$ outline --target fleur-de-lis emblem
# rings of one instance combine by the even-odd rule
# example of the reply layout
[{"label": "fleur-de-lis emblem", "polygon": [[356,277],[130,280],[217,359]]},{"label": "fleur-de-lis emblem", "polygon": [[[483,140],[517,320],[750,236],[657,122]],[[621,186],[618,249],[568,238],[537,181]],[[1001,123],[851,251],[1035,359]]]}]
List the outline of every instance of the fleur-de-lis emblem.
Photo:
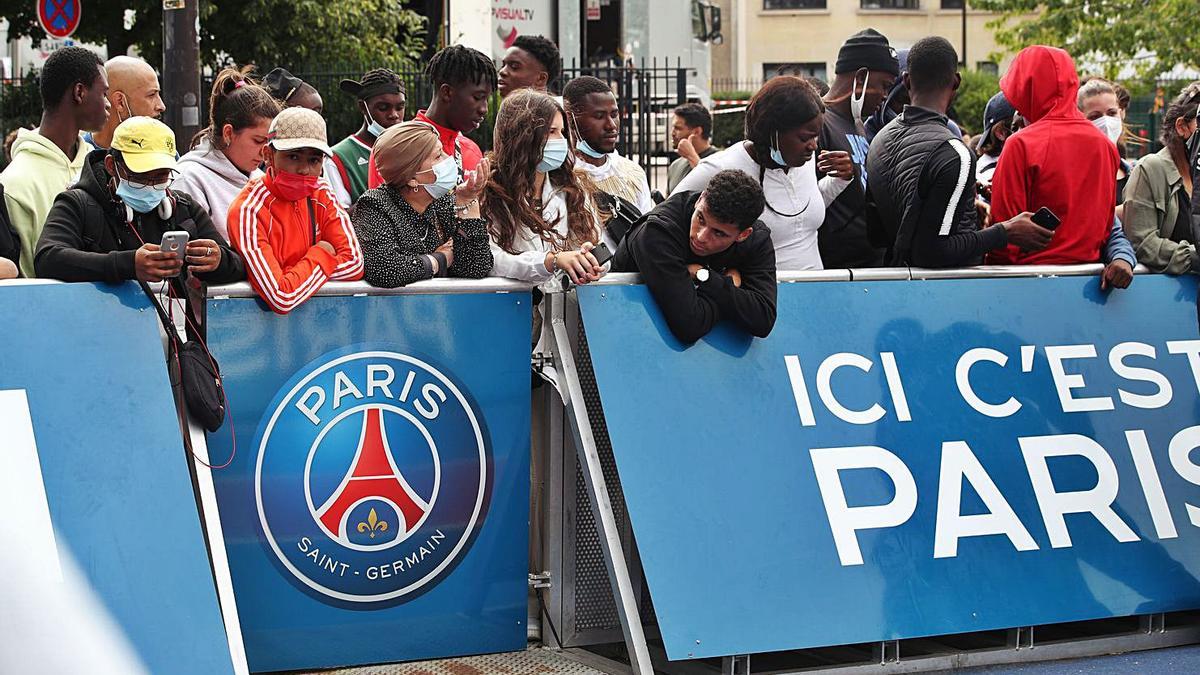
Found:
[{"label": "fleur-de-lis emblem", "polygon": [[361,522],[357,524],[357,531],[360,533],[368,532],[370,538],[375,538],[377,532],[386,532],[388,529],[388,522],[379,519],[374,508],[369,511],[368,517],[366,522]]}]

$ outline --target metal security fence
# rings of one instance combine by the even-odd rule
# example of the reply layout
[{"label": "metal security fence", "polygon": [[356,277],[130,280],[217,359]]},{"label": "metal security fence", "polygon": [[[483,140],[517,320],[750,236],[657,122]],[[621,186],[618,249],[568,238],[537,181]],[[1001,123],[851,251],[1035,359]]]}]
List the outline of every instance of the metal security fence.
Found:
[{"label": "metal security fence", "polygon": [[[580,66],[573,61],[564,65],[561,76],[551,83],[550,89],[557,96],[571,79],[586,75],[596,77],[608,83],[616,95],[621,112],[618,151],[636,162],[646,171],[652,188],[665,191],[666,181],[665,169],[674,155],[670,139],[671,113],[674,107],[688,100],[687,79],[694,71],[682,66],[680,60],[650,59],[636,65]],[[427,106],[433,95],[433,89],[422,69],[406,64],[375,63],[370,65],[352,64],[297,69],[294,74],[316,88],[322,97],[331,140],[344,138],[358,129],[364,121],[353,97],[341,92],[338,84],[344,79],[358,79],[370,68],[388,67],[398,74],[407,86],[407,120]],[[493,99],[488,115],[481,127],[470,135],[485,152],[491,149],[495,116],[500,102],[497,94]],[[205,109],[215,70],[206,69],[202,90],[205,94]]]}]

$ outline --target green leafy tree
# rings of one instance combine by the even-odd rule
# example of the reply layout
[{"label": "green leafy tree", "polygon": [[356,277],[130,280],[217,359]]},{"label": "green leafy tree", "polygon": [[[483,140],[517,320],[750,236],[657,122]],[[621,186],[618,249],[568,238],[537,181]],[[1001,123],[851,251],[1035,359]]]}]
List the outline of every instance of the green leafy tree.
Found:
[{"label": "green leafy tree", "polygon": [[[426,20],[399,0],[205,0],[201,5],[201,56],[205,62],[232,61],[240,64],[251,63],[267,68],[282,64],[291,67],[332,62],[365,63],[376,61],[418,61],[422,50]],[[124,0],[120,2],[85,3],[81,25],[73,37],[80,41],[106,45],[109,54],[123,54],[134,45],[148,62],[157,64],[162,62],[162,0]],[[37,20],[35,3],[30,0],[0,0],[0,15],[10,21],[9,38],[30,36],[37,41],[46,37]],[[132,22],[126,27],[126,13],[131,12]]]},{"label": "green leafy tree", "polygon": [[953,110],[958,122],[963,129],[973,134],[982,133],[983,114],[988,100],[999,91],[999,76],[980,71],[962,71],[962,81],[953,105]]},{"label": "green leafy tree", "polygon": [[1114,77],[1126,66],[1133,65],[1142,76],[1154,76],[1177,65],[1200,67],[1200,7],[1195,0],[979,0],[970,0],[971,8],[999,13],[1000,17],[988,25],[996,30],[997,41],[1006,48],[1015,51],[1032,44],[1045,44],[1066,48],[1077,58],[1086,58],[1102,65],[1105,76]]}]

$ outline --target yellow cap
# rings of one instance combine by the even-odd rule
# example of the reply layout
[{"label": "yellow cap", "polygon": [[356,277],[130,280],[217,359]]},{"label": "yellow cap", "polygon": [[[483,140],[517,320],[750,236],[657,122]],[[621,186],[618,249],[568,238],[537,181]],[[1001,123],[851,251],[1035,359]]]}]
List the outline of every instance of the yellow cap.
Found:
[{"label": "yellow cap", "polygon": [[163,169],[173,169],[176,165],[176,144],[174,134],[169,127],[157,119],[141,116],[136,116],[123,121],[115,130],[111,148],[120,151],[125,165],[134,173],[146,173]]}]

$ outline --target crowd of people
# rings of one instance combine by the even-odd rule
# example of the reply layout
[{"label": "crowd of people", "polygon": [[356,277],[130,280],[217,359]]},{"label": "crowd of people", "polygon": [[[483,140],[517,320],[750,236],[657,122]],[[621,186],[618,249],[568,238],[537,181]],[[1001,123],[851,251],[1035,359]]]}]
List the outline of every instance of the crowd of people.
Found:
[{"label": "crowd of people", "polygon": [[[223,69],[213,83],[206,128],[183,149],[159,118],[165,109],[153,67],[131,56],[102,61],[82,47],[59,48],[46,62],[39,80],[44,109],[38,128],[19,131],[0,181],[6,209],[0,213],[0,277],[33,276],[70,281],[167,281],[184,298],[188,287],[248,280],[269,308],[286,315],[331,281],[364,279],[377,287],[395,287],[435,277],[506,277],[536,284],[561,274],[577,285],[595,282],[609,270],[639,272],[679,340],[694,342],[723,320],[763,337],[774,327],[777,272],[833,268],[1104,263],[1103,286],[1126,288],[1138,263],[1170,275],[1200,270],[1193,229],[1193,175],[1200,82],[1187,87],[1164,109],[1163,149],[1133,165],[1124,158],[1126,91],[1098,77],[1081,83],[1068,52],[1039,45],[1019,53],[986,108],[980,135],[970,142],[948,116],[961,81],[955,49],[942,37],[928,37],[899,54],[879,32],[867,29],[844,41],[830,84],[782,74],[767,81],[746,107],[745,139],[721,150],[712,144],[712,113],[696,102],[675,108],[671,136],[679,155],[667,171],[668,196],[652,193],[644,170],[617,148],[623,112],[610,84],[588,75],[574,78],[554,97],[562,63],[554,43],[540,36],[520,36],[497,66],[489,56],[461,45],[446,47],[426,64],[433,97],[408,121],[405,81],[385,68],[339,85],[363,115],[361,127],[336,143],[328,139],[321,92],[281,67],[257,81],[248,67]],[[486,153],[467,136],[487,119],[494,91],[500,95],[491,148]],[[183,251],[160,250],[164,233],[188,233]]]}]

